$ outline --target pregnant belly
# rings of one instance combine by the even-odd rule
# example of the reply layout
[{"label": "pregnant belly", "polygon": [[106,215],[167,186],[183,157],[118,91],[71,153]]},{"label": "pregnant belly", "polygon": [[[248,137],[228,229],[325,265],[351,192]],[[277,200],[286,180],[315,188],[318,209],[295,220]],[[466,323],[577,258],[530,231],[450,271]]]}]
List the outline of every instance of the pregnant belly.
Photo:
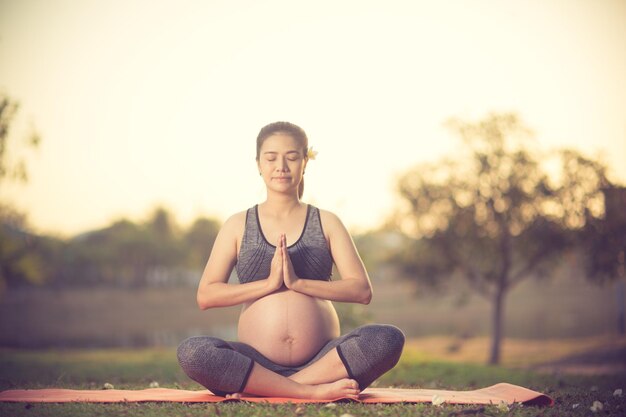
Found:
[{"label": "pregnant belly", "polygon": [[300,365],[311,358],[330,340],[340,335],[339,320],[331,301],[314,298],[288,289],[284,289],[261,298],[249,304],[245,305],[239,318],[238,333],[239,341],[250,345],[275,363],[288,366]]}]

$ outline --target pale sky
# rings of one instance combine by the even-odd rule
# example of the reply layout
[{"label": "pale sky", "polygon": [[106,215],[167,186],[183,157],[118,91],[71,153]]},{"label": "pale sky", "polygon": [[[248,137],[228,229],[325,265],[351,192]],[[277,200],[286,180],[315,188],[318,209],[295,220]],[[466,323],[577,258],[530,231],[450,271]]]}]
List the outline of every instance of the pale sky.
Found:
[{"label": "pale sky", "polygon": [[352,230],[376,228],[393,208],[395,178],[414,164],[454,155],[460,141],[441,125],[451,116],[477,121],[493,111],[517,111],[544,149],[569,145],[592,156],[604,155],[614,181],[626,182],[626,0],[325,1],[192,1],[0,0],[0,90],[22,104],[10,141],[15,143],[33,122],[43,139],[40,149],[27,155],[31,179],[26,186],[3,186],[2,196],[28,212],[30,224],[39,232],[68,235],[103,226],[122,216],[141,222],[157,203],[172,209],[183,226],[201,214],[223,219],[264,200],[264,188],[254,162],[256,134],[264,124],[286,119],[303,127],[319,157],[308,165],[304,201],[337,213]]}]

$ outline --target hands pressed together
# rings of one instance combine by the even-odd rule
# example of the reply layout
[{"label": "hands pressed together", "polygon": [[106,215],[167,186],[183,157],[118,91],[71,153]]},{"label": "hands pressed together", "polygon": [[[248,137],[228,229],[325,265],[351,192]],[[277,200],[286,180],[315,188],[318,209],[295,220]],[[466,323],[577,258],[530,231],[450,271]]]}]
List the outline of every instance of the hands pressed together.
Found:
[{"label": "hands pressed together", "polygon": [[268,278],[269,283],[273,289],[279,289],[284,284],[287,288],[292,289],[297,281],[300,279],[295,272],[287,250],[285,234],[281,234],[278,240],[275,253],[271,263],[270,274]]}]

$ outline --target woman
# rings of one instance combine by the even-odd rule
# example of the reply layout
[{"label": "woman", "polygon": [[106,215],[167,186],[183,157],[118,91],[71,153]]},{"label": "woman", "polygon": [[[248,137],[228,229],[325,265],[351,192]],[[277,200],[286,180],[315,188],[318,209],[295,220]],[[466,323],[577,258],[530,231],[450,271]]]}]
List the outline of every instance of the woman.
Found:
[{"label": "woman", "polygon": [[[341,221],[332,213],[301,202],[304,183],[303,176],[311,155],[306,134],[299,126],[286,122],[276,122],[264,127],[257,137],[256,160],[267,189],[266,201],[229,218],[219,232],[199,284],[197,301],[201,310],[243,304],[238,326],[238,342],[228,342],[209,336],[190,337],[180,344],[177,351],[179,363],[188,376],[218,395],[239,398],[241,393],[264,396],[328,399],[343,397],[356,399],[361,391],[398,362],[404,343],[404,335],[398,328],[388,325],[365,325],[341,337],[338,317],[331,301],[369,304],[372,294],[370,280],[351,238]],[[236,269],[240,285],[227,284],[232,268]],[[342,278],[330,281],[333,261]]]}]

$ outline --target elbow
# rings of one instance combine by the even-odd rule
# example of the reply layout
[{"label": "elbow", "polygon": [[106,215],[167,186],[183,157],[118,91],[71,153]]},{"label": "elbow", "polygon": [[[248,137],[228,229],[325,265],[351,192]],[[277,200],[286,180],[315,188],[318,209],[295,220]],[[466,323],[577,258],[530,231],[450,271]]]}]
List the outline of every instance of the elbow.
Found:
[{"label": "elbow", "polygon": [[214,283],[216,284],[205,285],[198,289],[196,300],[199,310],[206,310],[212,308],[226,307],[235,304],[230,302],[229,298],[224,295],[224,291],[222,291],[223,286],[220,284]]},{"label": "elbow", "polygon": [[211,303],[210,302],[205,295],[199,292],[198,291],[196,301],[199,309],[203,311],[208,309],[212,307]]},{"label": "elbow", "polygon": [[373,294],[371,286],[367,286],[366,288],[361,295],[359,302],[364,305],[368,305],[371,301]]}]

